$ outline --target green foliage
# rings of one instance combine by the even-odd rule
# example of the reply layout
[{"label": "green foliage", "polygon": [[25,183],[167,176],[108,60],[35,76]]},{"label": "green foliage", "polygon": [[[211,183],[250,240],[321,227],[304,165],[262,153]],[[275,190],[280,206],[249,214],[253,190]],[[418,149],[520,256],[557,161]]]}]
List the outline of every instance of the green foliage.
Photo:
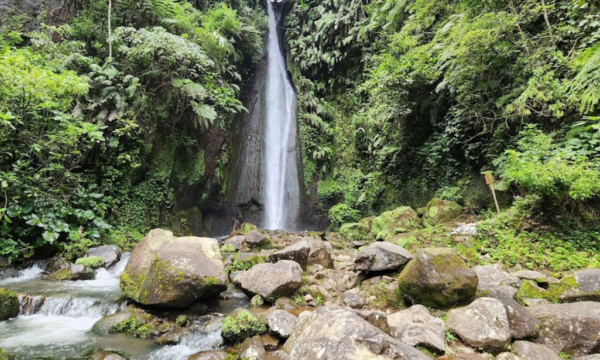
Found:
[{"label": "green foliage", "polygon": [[462,203],[463,202],[463,198],[462,191],[459,187],[453,187],[447,186],[440,189],[436,192],[436,197],[441,198],[439,199],[453,201],[458,203]]},{"label": "green foliage", "polygon": [[92,257],[88,257],[80,258],[76,260],[76,264],[79,264],[84,265],[90,267],[94,269],[104,266],[104,259],[98,256],[90,256]]},{"label": "green foliage", "polygon": [[236,252],[236,251],[235,247],[231,244],[224,244],[220,249],[221,252],[230,252],[228,253]]},{"label": "green foliage", "polygon": [[268,330],[264,320],[260,315],[255,315],[245,309],[241,309],[227,316],[223,321],[221,328],[222,336],[227,340],[234,342],[238,342],[256,335],[264,333]]},{"label": "green foliage", "polygon": [[180,326],[186,326],[188,321],[187,316],[185,315],[179,315],[176,319],[176,323]]},{"label": "green foliage", "polygon": [[245,271],[250,269],[257,264],[264,263],[263,258],[258,255],[255,255],[243,260],[238,260],[239,255],[235,255],[232,260],[231,265],[227,267],[226,271],[229,274],[236,271]]},{"label": "green foliage", "polygon": [[356,210],[351,208],[345,204],[339,204],[332,207],[329,211],[329,218],[331,222],[331,229],[338,229],[342,224],[347,223],[357,222],[360,218],[360,213]]}]

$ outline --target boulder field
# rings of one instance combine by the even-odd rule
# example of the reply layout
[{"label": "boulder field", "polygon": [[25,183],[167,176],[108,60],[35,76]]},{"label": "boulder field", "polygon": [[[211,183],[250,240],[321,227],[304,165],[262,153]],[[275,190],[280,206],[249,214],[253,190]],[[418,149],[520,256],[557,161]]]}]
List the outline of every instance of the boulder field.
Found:
[{"label": "boulder field", "polygon": [[[466,259],[450,248],[425,248],[409,251],[394,241],[375,241],[401,234],[400,222],[406,227],[421,226],[408,210],[400,209],[382,219],[366,219],[352,228],[349,238],[330,233],[290,233],[253,230],[246,234],[237,233],[219,243],[215,239],[192,237],[175,237],[171,232],[159,229],[151,230],[133,252],[121,280],[121,289],[134,303],[122,312],[101,319],[94,327],[95,333],[128,332],[134,336],[154,338],[158,344],[177,344],[193,331],[199,320],[221,327],[221,334],[226,344],[238,346],[237,356],[222,350],[207,350],[191,355],[189,359],[410,359],[494,359],[498,360],[597,359],[600,348],[600,302],[596,302],[600,286],[600,270],[590,269],[560,274],[507,268],[499,264],[470,267]],[[227,285],[236,287],[252,299],[250,308],[239,308],[226,315],[213,314],[203,301],[213,298],[228,299]],[[430,221],[446,221],[449,213],[438,201],[419,211]],[[89,252],[89,256],[101,256],[107,264],[121,254],[113,249]],[[363,227],[375,235],[359,239],[369,244],[356,249],[355,244]],[[231,257],[222,257],[219,245],[229,248],[235,244],[239,250]],[[160,317],[154,309],[167,309],[168,316]],[[395,216],[399,220],[390,226],[389,220]]]}]

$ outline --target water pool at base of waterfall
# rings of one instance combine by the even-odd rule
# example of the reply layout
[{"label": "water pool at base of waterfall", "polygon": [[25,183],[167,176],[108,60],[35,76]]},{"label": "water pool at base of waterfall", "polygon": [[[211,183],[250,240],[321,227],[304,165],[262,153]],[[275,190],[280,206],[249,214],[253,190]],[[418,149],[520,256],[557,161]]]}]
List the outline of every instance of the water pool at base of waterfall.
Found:
[{"label": "water pool at base of waterfall", "polygon": [[[0,280],[0,286],[21,293],[21,314],[16,318],[0,322],[0,347],[20,360],[43,359],[83,359],[94,349],[112,350],[134,360],[185,360],[188,356],[200,351],[221,348],[223,343],[220,333],[220,327],[223,316],[238,307],[248,307],[249,300],[244,294],[233,288],[229,289],[225,297],[207,302],[208,307],[217,314],[204,318],[209,319],[196,325],[194,330],[177,345],[160,346],[151,339],[136,338],[130,335],[117,333],[106,335],[99,335],[92,332],[93,325],[104,316],[116,313],[125,309],[128,303],[119,289],[119,278],[125,267],[128,259],[128,254],[124,254],[121,261],[108,270],[104,269],[97,270],[95,279],[83,281],[52,281],[41,279],[43,263],[22,271],[18,277]],[[26,300],[23,294],[27,294]]]}]

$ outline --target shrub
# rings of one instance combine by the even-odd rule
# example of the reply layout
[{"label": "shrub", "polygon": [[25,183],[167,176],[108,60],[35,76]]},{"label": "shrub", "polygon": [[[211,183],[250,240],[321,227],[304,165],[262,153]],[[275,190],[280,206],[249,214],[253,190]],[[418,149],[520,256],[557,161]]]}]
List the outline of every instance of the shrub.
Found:
[{"label": "shrub", "polygon": [[338,204],[329,209],[329,219],[331,222],[330,228],[337,231],[342,224],[346,223],[357,222],[360,218],[360,212],[352,208],[345,204]]},{"label": "shrub", "polygon": [[253,336],[267,332],[267,327],[263,318],[259,315],[255,315],[244,309],[237,309],[237,310],[228,315],[224,320],[221,329],[223,338],[229,341],[237,342]]}]

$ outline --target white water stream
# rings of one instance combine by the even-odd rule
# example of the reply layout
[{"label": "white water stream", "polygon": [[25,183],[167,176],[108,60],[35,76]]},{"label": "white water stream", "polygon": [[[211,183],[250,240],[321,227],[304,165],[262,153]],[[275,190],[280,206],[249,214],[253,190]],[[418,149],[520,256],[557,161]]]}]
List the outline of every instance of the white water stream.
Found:
[{"label": "white water stream", "polygon": [[285,61],[280,45],[275,14],[271,0],[267,4],[269,29],[267,46],[268,58],[266,89],[266,96],[267,102],[265,132],[265,161],[266,165],[265,178],[265,228],[270,229],[287,229],[295,224],[290,224],[290,219],[295,219],[299,210],[297,199],[299,188],[298,180],[293,178],[297,175],[297,166],[295,141],[292,137],[296,134],[295,93],[288,77]]}]

